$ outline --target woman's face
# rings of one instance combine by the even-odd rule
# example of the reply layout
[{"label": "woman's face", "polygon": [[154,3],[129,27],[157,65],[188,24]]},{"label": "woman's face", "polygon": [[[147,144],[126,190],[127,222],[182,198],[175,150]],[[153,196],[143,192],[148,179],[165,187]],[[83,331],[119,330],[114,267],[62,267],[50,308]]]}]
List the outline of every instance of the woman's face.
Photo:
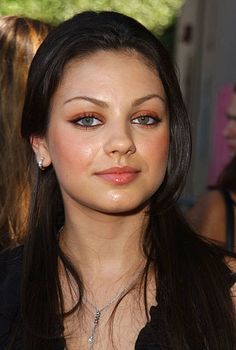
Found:
[{"label": "woman's face", "polygon": [[227,110],[226,116],[227,118],[227,122],[226,126],[223,131],[223,134],[225,138],[228,148],[232,157],[236,155],[236,93],[234,93]]},{"label": "woman's face", "polygon": [[146,202],[158,188],[162,182],[166,171],[169,147],[169,120],[165,94],[161,80],[154,71],[150,68],[138,54],[129,54],[118,52],[99,51],[91,56],[81,59],[71,61],[66,67],[60,84],[51,101],[50,119],[46,138],[32,140],[38,157],[44,156],[44,167],[52,162],[60,185],[64,202],[65,210],[76,207],[82,210],[91,210],[106,213],[124,213],[136,209]]}]

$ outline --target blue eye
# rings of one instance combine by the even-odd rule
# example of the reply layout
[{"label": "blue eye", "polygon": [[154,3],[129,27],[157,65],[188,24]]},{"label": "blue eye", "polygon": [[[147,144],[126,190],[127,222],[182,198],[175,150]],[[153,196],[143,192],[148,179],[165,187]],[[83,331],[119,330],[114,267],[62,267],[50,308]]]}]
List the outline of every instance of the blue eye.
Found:
[{"label": "blue eye", "polygon": [[137,118],[132,119],[132,123],[134,124],[147,125],[154,125],[160,122],[160,119],[158,117],[154,117],[147,115],[143,115],[136,117]]},{"label": "blue eye", "polygon": [[93,116],[85,116],[83,117],[78,118],[72,122],[75,123],[75,124],[86,128],[93,127],[97,126],[102,124],[102,121],[101,121],[97,118]]}]

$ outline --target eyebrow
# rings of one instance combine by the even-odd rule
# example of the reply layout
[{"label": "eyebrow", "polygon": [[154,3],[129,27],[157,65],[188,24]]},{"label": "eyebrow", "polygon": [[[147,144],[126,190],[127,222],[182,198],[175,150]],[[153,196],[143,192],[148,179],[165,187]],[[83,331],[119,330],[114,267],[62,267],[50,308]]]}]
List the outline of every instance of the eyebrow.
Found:
[{"label": "eyebrow", "polygon": [[[66,104],[75,100],[84,100],[92,103],[99,106],[104,107],[108,107],[108,105],[107,103],[103,101],[92,97],[84,96],[75,96],[65,101],[64,104]],[[166,102],[165,98],[160,95],[156,94],[150,94],[143,97],[136,99],[132,104],[133,107],[138,106],[150,99],[157,98],[163,102],[166,103]]]},{"label": "eyebrow", "polygon": [[158,94],[150,94],[148,95],[147,95],[143,97],[136,99],[132,104],[132,106],[138,106],[143,103],[147,101],[148,100],[155,98],[157,98],[163,102],[166,103],[166,102],[165,98]]}]

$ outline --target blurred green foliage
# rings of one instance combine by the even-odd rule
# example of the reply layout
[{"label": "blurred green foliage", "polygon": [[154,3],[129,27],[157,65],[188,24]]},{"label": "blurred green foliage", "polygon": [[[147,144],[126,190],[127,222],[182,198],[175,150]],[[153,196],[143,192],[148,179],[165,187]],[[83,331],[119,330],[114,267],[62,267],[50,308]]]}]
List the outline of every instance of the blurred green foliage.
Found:
[{"label": "blurred green foliage", "polygon": [[160,35],[164,32],[165,28],[169,27],[174,20],[184,0],[0,0],[0,15],[4,15],[17,14],[45,20],[52,23],[56,24],[70,17],[74,14],[86,10],[112,10],[124,13],[135,18],[142,23],[156,34]]}]

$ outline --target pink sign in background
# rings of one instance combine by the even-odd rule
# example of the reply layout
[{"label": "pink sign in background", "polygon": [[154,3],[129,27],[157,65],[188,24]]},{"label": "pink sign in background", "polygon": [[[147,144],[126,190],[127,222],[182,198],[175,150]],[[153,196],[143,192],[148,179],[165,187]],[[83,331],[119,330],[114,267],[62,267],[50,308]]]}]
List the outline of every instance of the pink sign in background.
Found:
[{"label": "pink sign in background", "polygon": [[233,90],[233,83],[228,85],[223,86],[219,91],[215,105],[214,112],[213,128],[212,145],[211,161],[210,162],[208,174],[208,185],[212,185],[215,184],[218,177],[221,171],[226,164],[229,160],[229,154],[222,133],[227,121],[225,116],[227,107],[229,103],[232,96]]}]

